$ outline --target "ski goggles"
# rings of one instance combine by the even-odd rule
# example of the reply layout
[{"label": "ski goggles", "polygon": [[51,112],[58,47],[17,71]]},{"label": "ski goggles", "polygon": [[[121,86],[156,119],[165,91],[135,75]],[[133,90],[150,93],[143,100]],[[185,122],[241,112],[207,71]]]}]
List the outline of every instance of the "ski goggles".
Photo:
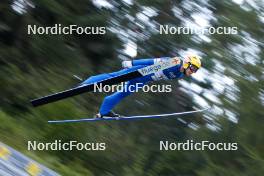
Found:
[{"label": "ski goggles", "polygon": [[199,68],[194,65],[190,64],[189,69],[190,67],[191,72],[196,73],[194,72],[198,72],[197,71]]}]

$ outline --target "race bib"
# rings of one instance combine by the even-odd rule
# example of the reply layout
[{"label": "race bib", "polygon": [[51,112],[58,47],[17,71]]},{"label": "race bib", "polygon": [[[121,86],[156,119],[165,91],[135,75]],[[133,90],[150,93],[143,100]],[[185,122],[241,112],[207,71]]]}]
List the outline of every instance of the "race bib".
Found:
[{"label": "race bib", "polygon": [[159,62],[150,66],[145,67],[138,70],[142,76],[144,76],[154,73],[160,72],[164,70],[175,66],[180,64],[181,62],[182,61],[178,58],[175,57],[170,59],[164,60],[162,60]]}]

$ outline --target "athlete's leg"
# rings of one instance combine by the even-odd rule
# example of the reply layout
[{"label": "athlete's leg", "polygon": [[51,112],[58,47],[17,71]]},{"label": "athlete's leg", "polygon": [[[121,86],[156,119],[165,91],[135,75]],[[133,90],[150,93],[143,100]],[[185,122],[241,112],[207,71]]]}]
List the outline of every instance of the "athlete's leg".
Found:
[{"label": "athlete's leg", "polygon": [[[101,115],[105,115],[109,113],[120,101],[132,93],[133,92],[128,91],[124,91],[122,92],[116,92],[104,98],[103,102],[100,108],[99,112]],[[129,82],[126,83],[129,84]]]},{"label": "athlete's leg", "polygon": [[[144,78],[138,78],[127,82],[126,83],[122,91],[113,93],[113,94],[106,97],[105,98],[100,108],[100,110],[99,112],[102,116],[107,114],[122,100],[129,95],[130,95],[134,92],[137,92],[140,88],[144,87],[142,86],[148,82],[149,81]],[[137,87],[136,83],[140,83],[141,84]]]}]

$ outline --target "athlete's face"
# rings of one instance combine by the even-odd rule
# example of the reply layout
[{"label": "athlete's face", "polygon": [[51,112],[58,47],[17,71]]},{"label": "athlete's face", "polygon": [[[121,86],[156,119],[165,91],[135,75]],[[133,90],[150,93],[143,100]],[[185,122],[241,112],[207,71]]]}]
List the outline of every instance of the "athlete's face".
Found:
[{"label": "athlete's face", "polygon": [[189,76],[194,73],[198,71],[198,67],[197,67],[194,65],[190,64],[189,66],[185,71],[185,75],[188,76]]},{"label": "athlete's face", "polygon": [[191,76],[192,73],[193,75],[193,73],[190,68],[187,68],[185,71],[185,75],[187,76]]}]

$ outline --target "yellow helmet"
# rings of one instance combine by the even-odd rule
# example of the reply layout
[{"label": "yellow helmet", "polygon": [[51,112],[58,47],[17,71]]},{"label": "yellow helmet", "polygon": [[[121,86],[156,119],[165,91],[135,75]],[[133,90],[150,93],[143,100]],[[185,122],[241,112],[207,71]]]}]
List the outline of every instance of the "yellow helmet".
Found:
[{"label": "yellow helmet", "polygon": [[199,56],[197,55],[189,55],[191,56],[187,56],[187,57],[184,61],[183,67],[185,68],[183,69],[187,69],[190,65],[193,65],[197,67],[198,69],[201,68],[201,61]]}]

